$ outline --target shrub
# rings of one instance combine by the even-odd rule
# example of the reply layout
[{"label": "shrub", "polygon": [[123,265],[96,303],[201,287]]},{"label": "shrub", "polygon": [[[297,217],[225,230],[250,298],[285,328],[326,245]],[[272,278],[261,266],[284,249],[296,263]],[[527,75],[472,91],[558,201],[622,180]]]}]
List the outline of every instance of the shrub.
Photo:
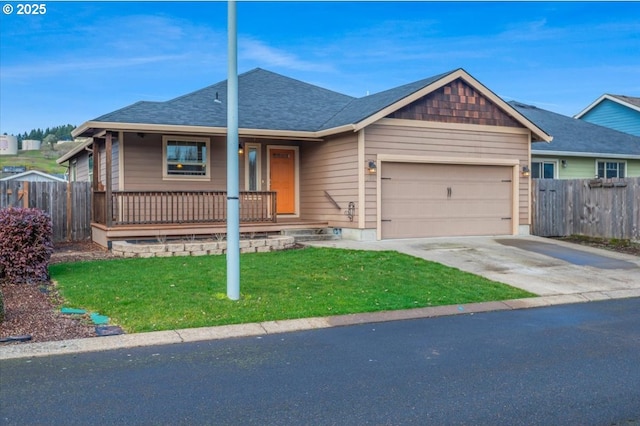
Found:
[{"label": "shrub", "polygon": [[4,321],[5,313],[4,303],[2,290],[0,288],[0,323],[2,323]]},{"label": "shrub", "polygon": [[5,278],[14,283],[34,283],[49,280],[48,265],[53,251],[52,234],[52,224],[50,216],[45,212],[32,208],[7,208],[0,210],[0,269]]}]

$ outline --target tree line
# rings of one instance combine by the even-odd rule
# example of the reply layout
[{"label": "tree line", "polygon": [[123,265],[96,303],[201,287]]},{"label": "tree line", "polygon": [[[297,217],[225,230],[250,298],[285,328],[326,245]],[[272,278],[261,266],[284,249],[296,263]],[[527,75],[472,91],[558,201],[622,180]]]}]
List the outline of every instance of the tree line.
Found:
[{"label": "tree line", "polygon": [[[39,140],[48,143],[55,143],[62,140],[73,140],[71,133],[75,126],[71,124],[67,124],[44,129],[39,128],[30,130],[29,132],[25,132],[16,136],[18,140],[19,144],[21,144],[23,140]],[[48,139],[46,142],[44,138]]]}]

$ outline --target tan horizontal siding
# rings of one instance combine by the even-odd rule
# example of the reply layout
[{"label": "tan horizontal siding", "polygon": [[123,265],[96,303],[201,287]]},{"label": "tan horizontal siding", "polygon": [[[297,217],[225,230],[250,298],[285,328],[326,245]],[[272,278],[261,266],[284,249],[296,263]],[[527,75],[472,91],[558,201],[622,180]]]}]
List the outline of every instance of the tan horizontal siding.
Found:
[{"label": "tan horizontal siding", "polygon": [[76,168],[76,181],[81,182],[89,182],[89,171],[88,166],[89,162],[88,161],[89,157],[88,156],[88,152],[85,152],[77,157]]},{"label": "tan horizontal siding", "polygon": [[[379,154],[433,157],[450,157],[492,159],[517,159],[520,163],[520,168],[525,165],[529,165],[529,140],[527,134],[488,131],[484,129],[476,131],[456,130],[453,124],[451,129],[430,128],[375,124],[366,128],[365,137],[365,155],[367,159],[374,159]],[[377,204],[376,205],[377,188],[375,180],[367,176],[365,184],[365,222],[367,228],[375,228],[376,224]],[[519,221],[521,225],[529,224],[529,179],[521,177],[519,189]]]},{"label": "tan horizontal siding", "polygon": [[[162,134],[145,134],[143,138],[131,133],[125,133],[124,146],[124,165],[123,169],[124,183],[124,190],[147,191],[170,190],[226,190],[226,146],[223,138],[212,138],[209,147],[209,166],[210,178],[200,180],[163,180],[163,157]],[[243,166],[240,160],[241,171]]]},{"label": "tan horizontal siding", "polygon": [[[358,220],[355,216],[351,223],[344,212],[348,207],[349,202],[358,203],[358,185],[357,136],[354,132],[325,141],[321,143],[305,144],[300,147],[300,195],[301,217],[305,219],[328,221],[330,226],[341,227],[357,227]],[[326,190],[340,206],[339,211],[326,196]]]}]

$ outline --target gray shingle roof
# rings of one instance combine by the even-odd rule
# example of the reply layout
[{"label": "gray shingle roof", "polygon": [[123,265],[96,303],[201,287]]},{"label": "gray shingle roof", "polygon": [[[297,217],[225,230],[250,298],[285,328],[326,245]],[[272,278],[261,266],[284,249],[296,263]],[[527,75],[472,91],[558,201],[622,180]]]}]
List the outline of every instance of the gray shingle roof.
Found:
[{"label": "gray shingle roof", "polygon": [[509,104],[543,130],[553,136],[553,141],[549,143],[538,142],[532,144],[532,151],[567,152],[574,152],[578,154],[611,154],[640,157],[640,137],[635,136],[591,123],[514,101],[510,101]]},{"label": "gray shingle roof", "polygon": [[[354,98],[258,68],[238,76],[238,89],[239,127],[256,129],[314,131],[331,118]],[[132,105],[99,117],[93,121],[197,126],[226,127],[227,115],[227,82],[223,81],[213,85],[165,102],[139,102]]]},{"label": "gray shingle roof", "polygon": [[[450,73],[446,73],[361,98],[355,98],[258,68],[238,76],[238,119],[240,128],[275,130],[306,131],[317,131],[357,123],[373,114],[434,82]],[[106,122],[135,123],[193,126],[226,127],[227,113],[227,82],[223,81],[216,84],[165,102],[139,102],[113,112],[101,116],[91,121]],[[221,100],[216,104],[215,99]]]}]

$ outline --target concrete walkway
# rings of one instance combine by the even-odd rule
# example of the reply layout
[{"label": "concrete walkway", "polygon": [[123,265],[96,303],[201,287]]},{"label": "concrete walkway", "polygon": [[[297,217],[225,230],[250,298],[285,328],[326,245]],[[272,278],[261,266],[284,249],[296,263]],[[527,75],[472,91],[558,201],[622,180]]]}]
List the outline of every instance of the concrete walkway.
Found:
[{"label": "concrete walkway", "polygon": [[[461,238],[441,238],[371,242],[342,241],[318,242],[311,245],[364,250],[394,250],[454,267],[540,295],[533,298],[413,309],[409,310],[359,314],[224,326],[189,329],[38,343],[16,344],[0,346],[0,360],[87,352],[240,337],[246,337],[358,324],[514,309],[528,308],[620,298],[640,297],[640,257],[632,256],[535,237],[465,237]],[[565,257],[567,252],[584,264],[584,259],[591,259],[596,266],[576,264],[549,255]],[[623,262],[624,268],[614,269],[600,266],[607,265],[606,259]],[[544,246],[540,250],[540,244],[553,244],[553,249]],[[539,253],[546,250],[547,254]]]}]

